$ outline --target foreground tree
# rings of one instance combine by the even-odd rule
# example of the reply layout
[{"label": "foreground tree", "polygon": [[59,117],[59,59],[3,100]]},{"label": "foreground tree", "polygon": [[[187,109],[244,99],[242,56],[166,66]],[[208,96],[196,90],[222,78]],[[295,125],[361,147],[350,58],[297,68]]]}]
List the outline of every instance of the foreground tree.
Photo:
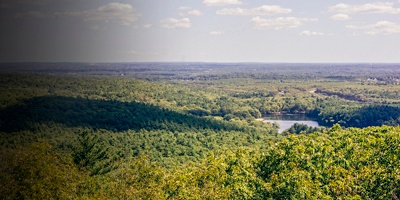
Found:
[{"label": "foreground tree", "polygon": [[70,158],[57,155],[47,143],[38,142],[26,146],[15,149],[2,149],[0,156],[1,160],[0,165],[0,180],[2,184],[0,188],[0,199],[76,199],[78,196],[79,185],[83,183],[83,174],[80,173]]}]

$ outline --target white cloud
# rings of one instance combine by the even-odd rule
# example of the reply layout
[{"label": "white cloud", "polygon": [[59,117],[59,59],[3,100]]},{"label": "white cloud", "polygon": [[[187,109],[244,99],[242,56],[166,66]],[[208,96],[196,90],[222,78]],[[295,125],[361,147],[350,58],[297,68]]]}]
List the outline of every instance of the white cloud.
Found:
[{"label": "white cloud", "polygon": [[201,11],[197,10],[192,10],[187,12],[189,13],[187,14],[192,15],[199,16],[203,14]]},{"label": "white cloud", "polygon": [[139,53],[137,52],[138,51],[133,50],[125,52],[125,54],[132,55],[139,55]]},{"label": "white cloud", "polygon": [[334,15],[330,17],[330,18],[334,20],[343,21],[351,19],[349,15],[341,13]]},{"label": "white cloud", "polygon": [[227,8],[219,10],[216,13],[220,15],[270,15],[285,14],[290,13],[293,11],[292,10],[287,8],[283,8],[277,5],[264,5],[259,7],[250,9],[234,8]]},{"label": "white cloud", "polygon": [[391,22],[387,21],[380,21],[374,24],[364,25],[350,25],[346,26],[346,28],[351,29],[362,30],[366,30],[366,32],[364,33],[371,35],[385,35],[396,34],[400,34],[400,24],[398,23]]},{"label": "white cloud", "polygon": [[180,11],[179,16],[184,17],[189,16],[187,15],[198,16],[203,15],[203,13],[201,11],[190,8],[192,7],[188,7],[182,6],[184,7],[179,7],[178,10],[181,10],[185,12],[181,12]]},{"label": "white cloud", "polygon": [[142,27],[147,29],[152,27],[152,24],[144,24]]},{"label": "white cloud", "polygon": [[282,17],[271,19],[266,19],[258,17],[253,17],[250,21],[254,23],[256,29],[269,29],[278,30],[292,28],[296,28],[300,26],[305,22],[318,21],[318,19],[308,18],[304,18],[286,17]]},{"label": "white cloud", "polygon": [[182,6],[177,9],[179,10],[189,10],[192,8],[187,6],[186,6]]},{"label": "white cloud", "polygon": [[238,5],[242,4],[242,2],[238,0],[204,0],[203,3],[206,6],[216,6],[233,5]]},{"label": "white cloud", "polygon": [[165,28],[173,29],[174,28],[190,28],[191,26],[191,22],[189,18],[175,19],[177,18],[168,18],[161,20],[162,27]]},{"label": "white cloud", "polygon": [[367,29],[369,25],[347,25],[346,28],[351,29]]},{"label": "white cloud", "polygon": [[394,3],[384,2],[372,2],[374,3],[370,3],[359,5],[352,5],[341,3],[331,7],[329,9],[330,12],[349,13],[377,13],[396,14],[400,14],[400,8],[396,8],[394,7]]},{"label": "white cloud", "polygon": [[222,31],[212,31],[208,33],[211,35],[216,35],[214,36],[222,35],[225,33]]},{"label": "white cloud", "polygon": [[95,21],[112,22],[117,23],[123,25],[130,25],[134,22],[137,21],[141,14],[137,12],[136,11],[132,6],[128,4],[114,3],[110,3],[108,4],[100,7],[95,10],[80,11],[76,12],[56,13],[58,15],[63,15],[79,17],[83,17],[85,21]]},{"label": "white cloud", "polygon": [[321,32],[308,31],[304,31],[299,34],[302,36],[324,36],[325,34]]}]

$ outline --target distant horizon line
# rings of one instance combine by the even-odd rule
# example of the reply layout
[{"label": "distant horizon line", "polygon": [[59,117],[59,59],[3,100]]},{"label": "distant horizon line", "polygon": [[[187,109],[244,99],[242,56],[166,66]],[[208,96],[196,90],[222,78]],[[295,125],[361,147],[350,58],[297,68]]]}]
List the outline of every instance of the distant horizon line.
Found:
[{"label": "distant horizon line", "polygon": [[189,64],[194,63],[225,64],[400,64],[400,62],[251,62],[236,62],[214,61],[130,61],[124,62],[120,61],[110,62],[92,62],[72,61],[18,61],[14,62],[0,62],[0,64],[42,64],[40,63],[49,64],[53,64],[72,63],[79,64],[77,63],[84,64],[114,64],[118,63],[122,64],[137,63],[185,63]]}]

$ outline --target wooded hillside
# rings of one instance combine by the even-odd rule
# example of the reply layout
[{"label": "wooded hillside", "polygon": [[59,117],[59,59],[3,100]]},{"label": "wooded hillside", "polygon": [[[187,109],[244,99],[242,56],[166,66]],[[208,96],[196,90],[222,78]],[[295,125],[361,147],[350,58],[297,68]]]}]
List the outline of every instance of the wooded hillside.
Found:
[{"label": "wooded hillside", "polygon": [[[254,73],[234,65],[229,73],[224,73],[228,66],[216,66],[214,74],[210,74],[211,66],[202,65],[198,68],[178,67],[167,76],[163,70],[174,69],[172,65],[162,67],[157,64],[147,70],[139,64],[130,70],[129,66],[108,71],[109,66],[100,66],[96,69],[89,68],[72,76],[68,73],[80,68],[76,66],[48,70],[48,66],[34,67],[29,71],[41,73],[0,73],[0,178],[3,185],[0,189],[0,199],[273,199],[400,199],[400,131],[399,84],[385,71],[375,73],[379,81],[367,76],[367,71],[358,72],[353,76],[345,75],[354,69],[346,65],[333,71],[323,71],[324,67],[313,66],[314,71],[305,71],[306,67],[294,68],[264,67],[253,64]],[[279,124],[264,123],[255,119],[273,113],[303,114],[314,119],[325,127],[314,128],[296,124],[282,134],[278,134]],[[125,70],[126,77],[117,77],[119,70]]]}]

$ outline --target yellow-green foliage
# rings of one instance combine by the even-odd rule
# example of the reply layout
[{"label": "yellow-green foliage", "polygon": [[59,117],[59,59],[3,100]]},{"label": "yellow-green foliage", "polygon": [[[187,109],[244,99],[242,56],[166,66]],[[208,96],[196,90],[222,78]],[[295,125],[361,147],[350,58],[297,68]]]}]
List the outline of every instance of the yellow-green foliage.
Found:
[{"label": "yellow-green foliage", "polygon": [[0,165],[0,180],[1,184],[0,191],[0,199],[74,199],[78,197],[79,185],[83,182],[82,175],[71,160],[65,157],[61,157],[53,152],[51,148],[48,144],[41,142],[37,142],[26,146],[15,149],[3,149],[0,156],[1,160]]},{"label": "yellow-green foliage", "polygon": [[254,199],[259,195],[258,190],[262,184],[261,180],[254,171],[254,154],[244,148],[234,152],[230,151],[220,152],[216,154],[211,154],[198,163],[191,163],[171,169],[160,168],[156,163],[150,162],[148,157],[144,155],[139,156],[130,161],[124,163],[121,168],[109,174],[102,176],[104,179],[96,179],[98,190],[92,192],[90,198],[125,199]]},{"label": "yellow-green foliage", "polygon": [[144,155],[140,155],[134,159],[124,163],[119,170],[113,172],[105,176],[101,176],[104,180],[98,179],[97,181],[100,187],[93,196],[92,198],[99,199],[166,199],[166,195],[163,189],[165,185],[165,175],[166,171],[155,163],[149,161],[148,157]]},{"label": "yellow-green foliage", "polygon": [[335,126],[325,134],[314,134],[307,136],[302,135],[298,136],[293,135],[274,145],[269,148],[259,163],[259,174],[267,184],[267,197],[277,198],[316,199],[328,198],[335,199],[387,199],[399,194],[400,180],[400,164],[398,156],[400,155],[400,127],[372,127],[363,129],[351,128],[343,131],[339,126]]},{"label": "yellow-green foliage", "polygon": [[325,132],[306,135],[291,135],[279,142],[266,144],[268,148],[263,151],[252,149],[222,150],[212,153],[195,163],[188,163],[171,168],[163,168],[143,154],[131,159],[119,161],[118,167],[108,173],[91,176],[83,169],[79,170],[68,156],[55,153],[46,143],[38,142],[14,149],[2,148],[0,175],[2,185],[0,193],[2,199],[141,199],[387,199],[400,197],[400,164],[399,160],[400,150],[400,127],[371,127],[363,129],[354,128],[344,129],[337,125]]},{"label": "yellow-green foliage", "polygon": [[[384,126],[360,129],[356,128],[343,129],[337,124],[321,133],[275,137],[272,125],[254,121],[254,117],[273,112],[310,112],[327,124],[339,123],[345,126],[364,126],[386,124],[396,125],[400,119],[398,106],[379,105],[366,107],[366,101],[398,103],[398,85],[383,86],[372,84],[368,86],[358,83],[345,89],[346,82],[333,82],[329,80],[291,80],[280,76],[276,79],[266,80],[263,76],[242,78],[231,77],[183,82],[158,83],[129,79],[107,78],[87,78],[18,74],[0,74],[0,195],[0,199],[387,199],[400,197],[400,128]],[[352,102],[344,99],[355,99],[361,102]]]},{"label": "yellow-green foliage", "polygon": [[194,164],[188,165],[171,170],[172,171],[167,178],[167,184],[166,191],[171,199],[252,199],[257,197],[258,193],[258,188],[262,185],[262,181],[257,176],[254,170],[255,157],[253,152],[244,149],[240,149],[234,152],[230,151],[219,152],[216,154],[211,154],[198,164]]}]

